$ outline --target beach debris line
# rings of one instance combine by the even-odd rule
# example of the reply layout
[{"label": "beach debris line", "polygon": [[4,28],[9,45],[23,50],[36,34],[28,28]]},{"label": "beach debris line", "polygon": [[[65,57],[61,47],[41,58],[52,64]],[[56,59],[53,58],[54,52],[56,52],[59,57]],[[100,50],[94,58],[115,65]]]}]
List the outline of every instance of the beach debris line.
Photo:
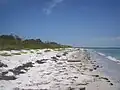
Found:
[{"label": "beach debris line", "polygon": [[9,67],[7,65],[1,62],[0,63],[0,67]]},{"label": "beach debris line", "polygon": [[21,66],[19,66],[13,69],[8,70],[12,72],[16,75],[17,75],[25,73],[26,72],[20,71],[23,70],[28,71],[29,66],[30,67],[33,67],[33,63],[31,62],[27,62],[29,63],[24,64]]},{"label": "beach debris line", "polygon": [[8,71],[2,72],[0,76],[0,80],[15,80],[17,78],[14,76],[25,73],[27,72],[29,67],[33,67],[33,63],[31,62],[27,62],[29,63],[24,64],[21,66],[19,66],[13,69],[9,69]]},{"label": "beach debris line", "polygon": [[49,59],[44,59],[40,60],[35,61],[39,64],[47,63],[45,62]]}]

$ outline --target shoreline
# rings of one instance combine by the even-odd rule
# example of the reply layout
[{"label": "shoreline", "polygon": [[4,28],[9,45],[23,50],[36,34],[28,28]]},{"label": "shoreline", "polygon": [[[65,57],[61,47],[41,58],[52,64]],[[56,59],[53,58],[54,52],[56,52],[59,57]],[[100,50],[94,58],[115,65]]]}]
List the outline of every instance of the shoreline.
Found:
[{"label": "shoreline", "polygon": [[[0,56],[0,63],[2,67],[0,67],[0,71],[3,73],[0,73],[0,89],[9,90],[15,89],[19,90],[23,89],[25,90],[29,89],[36,90],[62,90],[117,90],[115,84],[109,77],[99,70],[100,69],[104,67],[100,65],[102,64],[97,63],[97,61],[95,58],[91,57],[89,51],[84,49],[80,49],[68,48],[70,49],[60,50],[45,49],[34,51],[36,50],[22,50],[22,54],[16,55],[21,52],[12,51],[12,56]],[[16,59],[17,57],[17,61]]]},{"label": "shoreline", "polygon": [[111,60],[111,59],[105,57],[107,56],[103,55],[102,55],[97,52],[91,52],[93,56],[93,59],[96,59],[97,63],[97,64],[102,65],[103,68],[100,68],[99,71],[103,73],[111,79],[112,82],[113,80],[113,84],[114,82],[117,88],[117,90],[120,90],[120,85],[119,87],[120,83],[120,74],[119,69],[120,71],[120,66],[119,62]]},{"label": "shoreline", "polygon": [[100,52],[95,52],[101,56],[105,57],[106,58],[115,62],[119,64],[120,62],[120,60],[113,56],[110,56]]}]

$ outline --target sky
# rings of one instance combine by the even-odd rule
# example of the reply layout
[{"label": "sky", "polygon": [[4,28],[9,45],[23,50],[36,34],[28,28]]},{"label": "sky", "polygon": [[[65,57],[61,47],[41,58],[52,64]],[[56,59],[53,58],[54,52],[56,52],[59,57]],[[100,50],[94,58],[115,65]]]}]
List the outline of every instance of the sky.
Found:
[{"label": "sky", "polygon": [[0,34],[15,34],[20,36],[24,38],[39,38],[44,41],[55,41],[62,44],[67,44],[75,46],[120,46],[120,0],[0,0]]}]

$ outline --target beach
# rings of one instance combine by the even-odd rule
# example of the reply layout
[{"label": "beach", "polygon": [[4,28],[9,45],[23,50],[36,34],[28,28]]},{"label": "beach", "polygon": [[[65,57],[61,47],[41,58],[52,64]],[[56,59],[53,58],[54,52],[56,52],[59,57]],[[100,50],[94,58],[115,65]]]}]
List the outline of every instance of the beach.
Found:
[{"label": "beach", "polygon": [[113,58],[111,59],[107,57],[103,54],[94,52],[91,52],[93,59],[95,59],[96,60],[98,64],[102,66],[103,67],[99,69],[100,71],[101,72],[102,72],[108,76],[110,76],[108,77],[112,79],[110,80],[114,80],[113,81],[118,88],[118,90],[120,90],[120,71],[119,73],[120,67],[120,61],[114,59],[113,61]]},{"label": "beach", "polygon": [[[47,49],[27,50],[18,50],[4,51],[0,51],[0,90],[120,90],[119,86],[120,84],[119,82],[120,74],[118,71],[120,67],[120,65],[113,61],[111,61],[96,53],[91,51],[80,48],[68,48],[64,49]],[[116,83],[116,79],[118,80]],[[110,65],[109,67],[107,66]],[[110,72],[113,71],[112,73]]]}]

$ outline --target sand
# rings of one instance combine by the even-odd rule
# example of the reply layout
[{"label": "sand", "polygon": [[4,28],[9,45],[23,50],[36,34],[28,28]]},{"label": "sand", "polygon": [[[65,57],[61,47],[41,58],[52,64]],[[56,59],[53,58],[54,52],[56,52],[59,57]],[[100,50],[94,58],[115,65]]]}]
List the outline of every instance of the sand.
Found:
[{"label": "sand", "polygon": [[[115,85],[109,77],[110,76],[105,75],[104,73],[100,72],[99,68],[101,68],[101,65],[97,64],[97,62],[96,61],[92,59],[90,53],[86,50],[82,49],[70,48],[66,48],[68,49],[58,51],[56,50],[51,50],[53,49],[48,50],[44,49],[40,50],[31,50],[12,51],[8,51],[6,52],[13,55],[11,56],[0,56],[0,61],[1,65],[0,70],[0,90],[117,90]],[[14,53],[19,53],[18,52],[23,54],[20,55],[14,55]],[[1,53],[3,53],[3,51],[0,52]],[[22,53],[25,52],[27,53]]]}]

